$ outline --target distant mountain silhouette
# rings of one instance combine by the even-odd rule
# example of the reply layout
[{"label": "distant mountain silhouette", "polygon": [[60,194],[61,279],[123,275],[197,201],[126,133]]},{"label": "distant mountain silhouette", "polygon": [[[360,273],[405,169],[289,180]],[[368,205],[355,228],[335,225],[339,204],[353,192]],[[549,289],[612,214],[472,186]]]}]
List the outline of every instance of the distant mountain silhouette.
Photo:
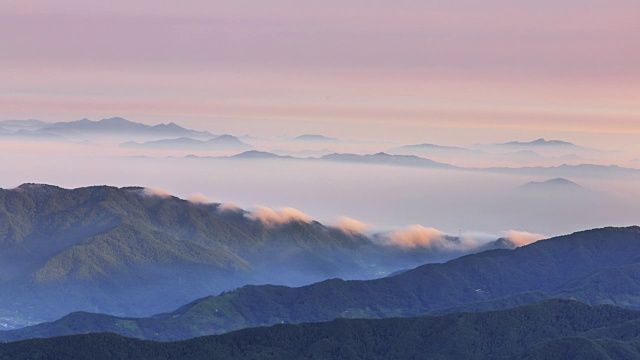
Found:
[{"label": "distant mountain silhouette", "polygon": [[120,145],[120,147],[129,148],[164,150],[231,150],[250,149],[252,146],[239,140],[238,138],[230,135],[223,135],[207,140],[200,140],[183,137],[175,139],[165,139],[146,142],[142,143],[134,142],[127,142]]},{"label": "distant mountain silhouette", "polygon": [[558,166],[511,167],[499,167],[467,169],[476,171],[515,174],[555,177],[589,177],[596,178],[619,177],[631,177],[635,178],[640,176],[640,169],[626,168],[615,165],[581,164],[575,165],[565,164]]},{"label": "distant mountain silhouette", "polygon": [[351,154],[338,154],[338,153],[326,155],[319,158],[321,160],[339,162],[346,162],[368,164],[376,164],[402,166],[419,167],[450,169],[456,169],[457,167],[447,164],[438,162],[428,159],[410,155],[392,155],[381,152],[380,153],[363,155]]},{"label": "distant mountain silhouette", "polygon": [[4,120],[0,121],[0,129],[9,132],[13,131],[22,130],[36,131],[51,123],[49,123],[33,119],[28,120]]},{"label": "distant mountain silhouette", "polygon": [[272,150],[271,153],[286,156],[303,157],[301,158],[310,157],[322,156],[334,153],[336,152],[327,148],[322,149],[316,150],[308,149],[298,150],[276,149]]},{"label": "distant mountain silhouette", "polygon": [[461,167],[413,155],[394,155],[381,152],[382,153],[359,155],[360,154],[337,153],[330,154],[319,157],[308,157],[304,158],[278,155],[273,153],[258,151],[249,151],[244,154],[239,154],[232,156],[211,156],[207,157],[189,156],[190,158],[213,159],[248,158],[268,160],[273,159],[296,159],[302,161],[325,161],[396,166],[446,169],[466,171],[515,174],[551,177],[583,177],[596,178],[623,177],[627,178],[640,177],[640,169],[621,167],[617,165],[607,165],[587,164],[551,166],[509,167]]},{"label": "distant mountain silhouette", "polygon": [[418,152],[426,155],[431,154],[457,155],[462,156],[479,156],[486,155],[486,153],[480,150],[474,150],[466,148],[450,146],[445,146],[427,143],[422,143],[424,144],[407,145],[390,149],[389,152],[392,153]]},{"label": "distant mountain silhouette", "polygon": [[8,130],[4,132],[0,132],[0,139],[6,139],[24,141],[39,141],[62,142],[70,142],[70,140],[63,136],[41,130],[35,130],[20,129],[16,130]]},{"label": "distant mountain silhouette", "polygon": [[230,156],[230,158],[239,159],[295,159],[290,156],[284,156],[262,151],[251,150],[236,155]]},{"label": "distant mountain silhouette", "polygon": [[167,124],[161,124],[153,126],[134,122],[118,117],[114,117],[97,121],[85,119],[68,122],[60,122],[47,125],[41,128],[44,131],[54,133],[63,136],[94,135],[116,135],[170,137],[203,137],[210,138],[215,136],[207,131],[197,131],[184,128],[172,122]]},{"label": "distant mountain silhouette", "polygon": [[503,143],[487,144],[477,144],[472,147],[474,148],[489,151],[499,152],[507,150],[515,151],[524,149],[535,150],[547,153],[549,151],[556,153],[560,151],[583,152],[592,154],[603,153],[603,150],[581,146],[567,141],[557,140],[548,140],[542,138],[528,142],[512,141]]},{"label": "distant mountain silhouette", "polygon": [[535,151],[535,147],[530,148],[525,146],[524,148],[514,147],[499,149],[501,148],[488,148],[491,152],[485,151],[478,148],[473,149],[461,147],[447,146],[426,143],[424,144],[410,145],[393,148],[387,151],[392,154],[407,155],[414,155],[428,157],[442,158],[446,161],[467,160],[475,160],[482,161],[486,160],[501,161],[526,162],[543,161],[547,162],[552,161],[583,161],[588,159],[573,153],[551,156],[547,155],[543,155]]},{"label": "distant mountain silhouette", "polygon": [[328,137],[323,135],[313,134],[303,134],[305,135],[301,135],[294,138],[295,141],[312,142],[328,142],[333,143],[342,142],[342,140],[337,138]]},{"label": "distant mountain silhouette", "polygon": [[557,178],[539,182],[530,182],[520,187],[521,190],[527,190],[542,191],[553,190],[551,191],[560,190],[564,191],[566,190],[570,191],[581,190],[587,190],[587,189],[576,183],[566,179],[562,178]]},{"label": "distant mountain silhouette", "polygon": [[574,143],[558,140],[546,140],[542,138],[536,140],[528,142],[524,142],[514,141],[505,143],[497,144],[495,145],[516,146],[521,146],[525,147],[534,146],[539,147],[537,146],[543,147],[547,146],[578,147]]}]

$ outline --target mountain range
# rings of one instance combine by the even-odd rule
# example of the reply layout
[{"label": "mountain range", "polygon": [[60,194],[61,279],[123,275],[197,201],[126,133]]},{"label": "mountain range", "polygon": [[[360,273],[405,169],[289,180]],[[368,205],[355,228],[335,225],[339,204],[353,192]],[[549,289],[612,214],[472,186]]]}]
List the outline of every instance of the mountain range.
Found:
[{"label": "mountain range", "polygon": [[478,313],[459,313],[436,317],[393,318],[378,320],[354,319],[340,319],[329,322],[294,325],[287,324],[243,330],[223,335],[202,337],[179,342],[166,343],[152,342],[122,337],[114,334],[92,334],[23,341],[0,345],[0,359],[110,359],[300,359],[304,358],[377,359],[453,359],[457,360],[530,359],[596,360],[614,359],[627,360],[640,359],[640,312],[604,305],[592,307],[575,301],[556,299],[506,310]]},{"label": "mountain range", "polygon": [[640,310],[640,302],[637,296],[640,291],[640,227],[624,228],[605,228],[585,231],[546,240],[512,250],[491,250],[463,257],[440,264],[427,264],[391,277],[364,281],[348,281],[333,279],[297,288],[270,285],[248,286],[218,295],[200,299],[171,312],[147,318],[125,318],[85,313],[73,313],[57,321],[0,333],[0,340],[11,341],[36,337],[46,337],[94,332],[113,332],[126,336],[153,340],[170,341],[226,332],[244,328],[285,323],[321,322],[341,318],[371,318],[410,317],[431,314],[445,314],[463,311],[486,311],[536,303],[545,299],[562,298],[577,300],[589,304],[611,304]]},{"label": "mountain range", "polygon": [[294,138],[293,141],[304,142],[317,142],[321,143],[323,142],[332,143],[336,143],[343,142],[343,140],[337,138],[329,137],[323,135],[313,134],[303,134],[305,135],[301,135]]},{"label": "mountain range", "polygon": [[546,181],[538,182],[533,181],[521,186],[519,189],[526,191],[575,191],[588,190],[577,183],[563,178],[554,178]]},{"label": "mountain range", "polygon": [[410,155],[392,155],[381,152],[374,154],[359,155],[355,154],[333,154],[325,155],[319,158],[320,160],[336,162],[343,162],[369,164],[402,166],[435,168],[448,169],[454,169],[458,167],[447,164],[438,162],[428,159]]},{"label": "mountain range", "polygon": [[[421,251],[408,251],[379,243],[364,235],[321,224],[289,210],[263,209],[253,212],[217,204],[186,201],[157,190],[134,187],[95,186],[70,190],[43,184],[24,184],[14,189],[0,189],[0,283],[4,291],[0,295],[0,324],[17,325],[54,319],[72,311],[85,310],[132,316],[142,316],[169,310],[197,298],[227,290],[249,283],[271,283],[299,285],[334,277],[367,279],[426,262],[442,261],[479,250],[472,248],[432,248]],[[505,247],[501,242],[488,246]]]},{"label": "mountain range", "polygon": [[297,157],[280,155],[268,152],[252,150],[230,156],[209,156],[205,157],[189,156],[189,158],[214,159],[223,159],[236,158],[265,160],[282,159],[304,161],[320,161],[369,165],[381,165],[424,168],[458,170],[465,171],[525,175],[549,177],[560,177],[611,178],[619,177],[630,178],[640,177],[640,169],[622,167],[617,165],[582,164],[574,165],[565,164],[557,166],[499,167],[461,167],[413,155],[396,155],[384,153],[366,154],[334,153],[317,157]]},{"label": "mountain range", "polygon": [[582,151],[594,153],[600,153],[604,152],[603,150],[585,147],[570,142],[559,140],[548,140],[541,138],[535,140],[526,142],[516,141],[512,141],[503,143],[489,144],[477,144],[472,147],[476,149],[491,150],[509,150],[514,151],[526,149],[543,151],[548,150],[573,151]]},{"label": "mountain range", "polygon": [[75,121],[50,123],[36,120],[12,120],[0,122],[0,134],[5,138],[40,140],[75,141],[99,137],[134,137],[149,138],[186,137],[198,139],[209,139],[216,136],[209,132],[187,129],[172,122],[167,124],[149,125],[134,122],[118,117],[114,117],[95,121],[83,119]]},{"label": "mountain range", "polygon": [[[508,163],[512,164],[541,163],[545,163],[549,164],[567,162],[578,162],[593,161],[593,160],[580,154],[584,148],[578,146],[570,148],[559,146],[553,154],[544,153],[540,153],[540,147],[524,145],[525,144],[538,144],[538,142],[530,143],[518,143],[523,146],[502,148],[499,146],[477,148],[479,147],[470,148],[450,146],[445,146],[427,143],[401,146],[390,149],[387,152],[394,155],[412,155],[429,158],[437,161],[459,165],[473,166],[477,163],[489,163],[493,164]],[[584,155],[591,155],[587,151]],[[542,150],[547,149],[543,145]],[[563,143],[570,144],[565,142],[559,142]],[[551,145],[548,146],[553,149]]]},{"label": "mountain range", "polygon": [[163,150],[242,150],[251,149],[252,146],[240,140],[236,137],[229,135],[222,135],[208,140],[200,140],[184,137],[173,139],[166,139],[150,141],[141,143],[133,141],[122,143],[118,147],[129,148]]}]

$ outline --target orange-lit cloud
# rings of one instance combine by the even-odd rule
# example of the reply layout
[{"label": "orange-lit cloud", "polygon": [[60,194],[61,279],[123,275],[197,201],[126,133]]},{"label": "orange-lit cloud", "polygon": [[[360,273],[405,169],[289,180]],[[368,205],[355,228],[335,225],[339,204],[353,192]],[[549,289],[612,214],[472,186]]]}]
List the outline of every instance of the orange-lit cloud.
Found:
[{"label": "orange-lit cloud", "polygon": [[427,248],[442,247],[446,246],[445,233],[434,228],[429,228],[419,225],[414,225],[406,229],[396,230],[386,235],[387,240],[388,238],[387,244],[406,248],[412,248],[423,247]]},{"label": "orange-lit cloud", "polygon": [[213,202],[207,198],[204,194],[199,193],[195,193],[195,194],[190,195],[187,199],[189,202],[199,204],[210,204]]},{"label": "orange-lit cloud", "polygon": [[160,188],[145,188],[143,193],[147,196],[162,198],[168,198],[172,196],[172,194],[168,191],[164,189]]},{"label": "orange-lit cloud", "polygon": [[231,202],[227,202],[219,205],[219,206],[217,209],[217,211],[222,212],[234,212],[242,210],[237,204]]},{"label": "orange-lit cloud", "polygon": [[520,231],[511,230],[506,232],[505,237],[507,239],[511,242],[518,247],[525,246],[540,240],[547,238],[545,235]]},{"label": "orange-lit cloud", "polygon": [[371,229],[370,225],[354,219],[347,217],[343,216],[338,218],[333,226],[337,228],[347,234],[351,235],[362,234]]},{"label": "orange-lit cloud", "polygon": [[251,220],[259,221],[268,226],[273,226],[285,224],[292,222],[298,222],[311,223],[312,221],[310,216],[294,208],[288,207],[274,209],[264,206],[258,206],[247,215]]}]

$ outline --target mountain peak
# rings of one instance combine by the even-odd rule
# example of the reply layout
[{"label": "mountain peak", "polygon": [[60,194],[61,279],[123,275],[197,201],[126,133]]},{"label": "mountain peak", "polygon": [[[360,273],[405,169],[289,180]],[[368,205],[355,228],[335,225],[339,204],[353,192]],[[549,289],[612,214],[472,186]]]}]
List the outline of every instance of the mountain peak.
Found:
[{"label": "mountain peak", "polygon": [[240,140],[236,137],[232,135],[227,134],[223,134],[215,138],[217,140],[231,140],[238,141]]},{"label": "mountain peak", "polygon": [[99,123],[114,124],[125,124],[132,123],[132,122],[121,117],[111,117],[113,118],[108,118],[98,121]]},{"label": "mountain peak", "polygon": [[323,135],[315,134],[306,134],[298,136],[293,140],[302,141],[317,141],[334,142],[338,142],[341,140],[340,139],[328,137]]},{"label": "mountain peak", "polygon": [[554,178],[548,180],[539,182],[533,181],[526,184],[520,187],[520,189],[529,190],[585,190],[584,187],[574,182],[564,178]]},{"label": "mountain peak", "polygon": [[231,156],[233,158],[259,159],[260,158],[288,158],[286,157],[275,154],[268,152],[254,150],[250,150]]},{"label": "mountain peak", "polygon": [[159,128],[173,130],[186,130],[183,127],[173,122],[169,122],[171,123],[165,124],[164,123],[153,126],[155,128]]},{"label": "mountain peak", "polygon": [[529,142],[525,142],[515,141],[499,144],[497,145],[516,146],[569,146],[573,147],[578,146],[570,142],[559,140],[547,140],[543,138],[540,138]]}]

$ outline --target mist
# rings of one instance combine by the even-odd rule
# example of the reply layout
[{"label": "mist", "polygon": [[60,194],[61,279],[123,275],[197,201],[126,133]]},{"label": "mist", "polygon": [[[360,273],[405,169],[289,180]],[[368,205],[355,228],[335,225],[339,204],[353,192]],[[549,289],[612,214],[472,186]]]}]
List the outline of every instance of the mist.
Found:
[{"label": "mist", "polygon": [[[499,234],[512,229],[553,236],[601,226],[619,226],[637,224],[640,206],[631,200],[640,195],[640,187],[633,177],[617,176],[600,177],[580,176],[569,178],[590,192],[552,194],[528,193],[519,188],[528,182],[549,180],[548,175],[492,173],[477,171],[431,169],[395,166],[278,159],[247,159],[160,157],[129,155],[121,149],[64,144],[23,143],[21,147],[6,143],[0,156],[1,188],[12,188],[27,182],[50,184],[68,188],[96,185],[141,186],[157,196],[175,195],[196,202],[229,203],[247,209],[257,209],[256,218],[266,221],[283,222],[290,216],[270,209],[295,208],[298,212],[293,217],[318,220],[326,224],[334,224],[337,217],[345,216],[366,224],[376,231],[393,230],[417,224],[438,229],[449,234],[472,232]],[[342,220],[337,227],[359,232],[366,228]]]}]

